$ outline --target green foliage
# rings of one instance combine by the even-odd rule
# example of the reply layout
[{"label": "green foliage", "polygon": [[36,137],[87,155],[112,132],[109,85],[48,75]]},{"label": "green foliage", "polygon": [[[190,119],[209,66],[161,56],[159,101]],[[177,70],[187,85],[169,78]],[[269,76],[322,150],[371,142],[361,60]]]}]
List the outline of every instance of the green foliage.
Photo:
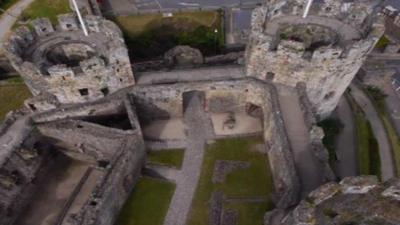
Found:
[{"label": "green foliage", "polygon": [[[209,214],[209,201],[213,192],[221,190],[228,197],[248,197],[263,196],[268,198],[265,202],[251,203],[224,203],[224,209],[234,209],[238,211],[239,215],[239,224],[262,224],[263,216],[265,212],[273,208],[273,203],[269,198],[273,190],[272,176],[271,174],[267,155],[262,153],[258,152],[256,146],[264,144],[262,138],[239,138],[235,139],[230,139],[218,140],[213,144],[207,147],[203,163],[201,176],[199,182],[193,202],[188,225],[204,225],[208,224]],[[221,184],[214,184],[212,181],[214,166],[217,160],[226,160],[245,161],[251,164],[249,168],[235,171],[228,175],[225,183]]]},{"label": "green foliage", "polygon": [[171,166],[179,169],[182,165],[184,154],[184,150],[182,149],[175,149],[171,150],[151,151],[149,151],[148,156],[148,162],[155,164],[163,165],[167,166]]},{"label": "green foliage", "polygon": [[390,40],[385,36],[382,36],[378,42],[377,43],[375,47],[379,50],[382,50],[383,51],[387,46],[388,45],[390,44]]},{"label": "green foliage", "polygon": [[[131,55],[134,60],[141,60],[155,58],[163,55],[168,50],[178,45],[189,45],[200,50],[203,54],[207,55],[214,54],[222,49],[224,42],[223,32],[221,28],[220,14],[214,11],[207,12],[178,13],[170,18],[163,18],[159,15],[122,17],[112,18],[120,26],[123,31],[128,48],[131,50]],[[214,32],[216,28],[218,32]]]},{"label": "green foliage", "polygon": [[117,225],[162,225],[165,216],[169,207],[170,202],[175,189],[175,185],[167,182],[146,177],[142,177],[136,186],[128,199],[125,204],[118,218]]},{"label": "green foliage", "polygon": [[14,110],[20,109],[23,105],[23,103],[27,98],[31,97],[31,94],[27,87],[23,84],[8,84],[4,85],[0,85],[0,121],[2,121],[8,112]]},{"label": "green foliage", "polygon": [[382,113],[385,111],[385,103],[384,101],[387,96],[386,94],[381,91],[378,87],[372,86],[367,86],[365,89],[366,92],[369,96],[373,102],[379,112]]},{"label": "green foliage", "polygon": [[20,20],[25,21],[32,20],[38,18],[45,17],[49,18],[52,23],[55,24],[57,23],[57,15],[61,14],[70,13],[71,11],[69,4],[69,0],[34,0],[29,6],[28,8],[24,10],[19,19]]},{"label": "green foliage", "polygon": [[332,118],[321,121],[321,122],[318,123],[318,126],[322,127],[324,131],[325,135],[322,141],[324,145],[327,149],[329,153],[329,162],[332,167],[337,160],[336,149],[336,143],[337,137],[343,129],[343,125],[340,120]]}]

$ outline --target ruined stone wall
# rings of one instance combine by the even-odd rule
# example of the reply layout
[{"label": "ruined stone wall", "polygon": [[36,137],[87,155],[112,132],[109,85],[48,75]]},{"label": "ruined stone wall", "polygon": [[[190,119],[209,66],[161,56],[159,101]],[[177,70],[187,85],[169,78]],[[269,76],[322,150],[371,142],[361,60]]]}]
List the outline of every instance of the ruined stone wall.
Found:
[{"label": "ruined stone wall", "polygon": [[[85,36],[76,17],[72,13],[58,16],[59,24],[55,27],[51,24],[49,19],[42,18],[31,21],[35,31],[31,31],[26,27],[18,27],[4,45],[5,52],[15,69],[19,72],[34,95],[47,94],[54,95],[61,104],[83,102],[99,99],[124,87],[134,84],[134,79],[128,54],[120,29],[113,23],[101,17],[89,15],[84,18],[89,34]],[[38,108],[34,104],[32,108]]]},{"label": "ruined stone wall", "polygon": [[42,144],[38,144],[40,140],[40,135],[35,131],[29,133],[24,139],[22,144],[6,151],[7,149],[3,147],[0,157],[0,224],[11,224],[18,218],[20,213],[31,199],[37,187],[37,183],[33,182],[40,180],[40,177],[43,177],[43,170],[48,164],[50,149],[48,145]]},{"label": "ruined stone wall", "polygon": [[65,154],[79,161],[86,161],[94,163],[105,161],[109,162],[114,161],[115,153],[116,149],[120,149],[127,132],[124,132],[117,129],[103,127],[99,125],[81,121],[72,120],[68,119],[69,120],[56,121],[43,124],[38,124],[37,127],[42,134],[54,140],[54,144],[62,148]]},{"label": "ruined stone wall", "polygon": [[306,200],[304,200],[292,211],[283,219],[272,221],[270,216],[266,217],[265,225],[322,225],[345,224],[377,224],[394,225],[400,223],[398,216],[400,212],[398,205],[400,200],[399,189],[400,191],[400,182],[397,178],[385,183],[379,183],[377,178],[372,176],[362,176],[360,177],[349,177],[342,180],[339,184],[332,182],[324,185],[311,193]]},{"label": "ruined stone wall", "polygon": [[383,14],[385,15],[385,22],[386,30],[385,34],[389,35],[389,36],[397,39],[397,41],[400,41],[400,11],[391,7],[387,7],[383,10]]},{"label": "ruined stone wall", "polygon": [[137,108],[139,117],[144,120],[151,119],[171,117],[182,117],[184,109],[183,95],[192,91],[202,91],[205,95],[205,100],[204,107],[207,112],[233,112],[244,110],[245,105],[249,103],[261,107],[263,114],[263,134],[265,142],[265,150],[268,154],[274,181],[277,207],[282,208],[286,208],[297,203],[299,194],[299,181],[282,119],[278,101],[277,92],[273,85],[255,79],[248,78],[239,80],[223,81],[201,82],[151,86],[134,86],[130,95],[134,102]]},{"label": "ruined stone wall", "polygon": [[300,82],[304,82],[307,87],[308,97],[316,109],[317,114],[322,117],[329,115],[336,106],[341,96],[382,34],[384,30],[383,22],[380,20],[374,24],[376,11],[376,0],[362,0],[351,2],[333,0],[314,3],[307,18],[301,18],[307,1],[303,0],[277,0],[270,1],[267,5],[253,10],[252,29],[246,52],[246,65],[247,75],[295,87]]},{"label": "ruined stone wall", "polygon": [[[35,189],[40,182],[40,177],[45,176],[48,169],[45,165],[52,162],[52,158],[46,158],[46,152],[62,152],[72,158],[81,161],[89,162],[90,171],[96,171],[95,189],[81,199],[84,203],[78,214],[70,213],[69,208],[73,205],[60,205],[64,214],[58,215],[57,224],[73,225],[105,225],[114,224],[119,212],[139,177],[141,169],[145,161],[145,146],[134,106],[123,92],[117,97],[112,95],[108,97],[89,104],[80,104],[68,105],[46,112],[35,114],[31,120],[37,128],[36,132],[29,132],[21,145],[11,146],[0,151],[0,224],[12,224],[22,211],[29,203],[37,190]],[[88,119],[106,115],[120,115],[121,111],[125,113],[132,128],[124,130],[104,125]],[[39,138],[48,148],[42,149],[42,145],[35,144]],[[73,195],[80,193],[78,189],[71,194]],[[88,182],[84,176],[80,182]],[[8,131],[3,135],[8,135],[12,131]],[[75,195],[68,198],[75,199]],[[37,183],[30,182],[35,179]],[[37,134],[31,138],[32,134]]]}]

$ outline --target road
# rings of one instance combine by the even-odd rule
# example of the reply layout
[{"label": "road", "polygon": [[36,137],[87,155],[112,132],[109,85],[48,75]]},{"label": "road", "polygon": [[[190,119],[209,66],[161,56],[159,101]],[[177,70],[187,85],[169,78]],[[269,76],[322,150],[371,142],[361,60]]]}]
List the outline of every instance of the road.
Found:
[{"label": "road", "polygon": [[363,110],[365,113],[367,118],[371,124],[372,130],[378,142],[381,160],[381,168],[382,178],[384,182],[391,178],[395,177],[395,170],[394,161],[391,148],[389,142],[388,138],[387,133],[378,114],[369,98],[366,95],[360,88],[353,84],[349,87],[351,88],[351,94]]},{"label": "road", "polygon": [[212,10],[222,8],[249,8],[253,8],[258,5],[264,2],[263,0],[109,0],[104,3],[104,7],[106,7],[106,12],[117,15],[127,15],[139,13],[143,13],[164,11],[164,12],[181,10],[190,9],[208,9]]},{"label": "road", "polygon": [[21,15],[21,14],[24,10],[26,8],[30,5],[29,4],[33,2],[33,0],[21,0],[13,6],[9,9],[8,8],[7,13],[3,13],[3,14],[0,18],[0,49],[2,49],[2,44],[14,24],[17,20],[17,17]]},{"label": "road", "polygon": [[338,106],[336,110],[336,114],[344,126],[341,132],[338,136],[336,144],[336,153],[339,160],[336,162],[335,171],[337,175],[341,180],[345,177],[356,176],[358,175],[358,161],[356,145],[356,133],[354,124],[355,124],[352,112],[350,106],[347,101],[344,95],[340,100]]},{"label": "road", "polygon": [[236,7],[246,5],[255,5],[264,2],[263,0],[136,0],[135,7],[139,10],[144,10],[175,9],[202,8],[211,8],[232,7]]}]

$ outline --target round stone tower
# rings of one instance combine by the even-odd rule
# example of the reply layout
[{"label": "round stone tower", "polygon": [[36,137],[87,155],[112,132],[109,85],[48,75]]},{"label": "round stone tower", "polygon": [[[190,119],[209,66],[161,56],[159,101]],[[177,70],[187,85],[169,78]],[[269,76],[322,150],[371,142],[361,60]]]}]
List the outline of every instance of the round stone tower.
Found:
[{"label": "round stone tower", "polygon": [[[56,101],[62,104],[92,101],[135,83],[128,54],[121,31],[114,23],[97,16],[85,16],[84,21],[88,30],[88,37],[84,34],[76,17],[72,13],[58,16],[58,25],[54,28],[49,19],[42,18],[32,21],[33,31],[24,26],[17,28],[4,45],[5,53],[17,71],[21,74],[32,93],[43,103],[43,99],[48,99],[48,103]],[[38,108],[34,104],[30,108]]]},{"label": "round stone tower", "polygon": [[384,26],[382,20],[378,15],[379,5],[380,0],[328,0],[314,1],[306,17],[303,16],[308,0],[269,0],[265,6],[256,9],[253,13],[251,34],[246,53],[246,71],[248,76],[254,76],[264,80],[268,80],[290,86],[296,86],[299,82],[306,83],[308,97],[313,104],[316,112],[321,118],[328,116],[335,108],[340,98],[363,63],[367,56],[384,32]]}]

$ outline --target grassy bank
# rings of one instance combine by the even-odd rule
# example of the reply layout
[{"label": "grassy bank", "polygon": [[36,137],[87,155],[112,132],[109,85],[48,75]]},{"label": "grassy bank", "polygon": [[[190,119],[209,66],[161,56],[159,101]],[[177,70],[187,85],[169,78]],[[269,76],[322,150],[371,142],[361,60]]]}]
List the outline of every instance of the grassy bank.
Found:
[{"label": "grassy bank", "polygon": [[46,17],[50,19],[53,24],[57,24],[57,15],[71,12],[71,10],[69,4],[69,0],[35,0],[24,10],[19,19],[19,20],[23,21],[27,21],[32,20],[37,18]]},{"label": "grassy bank", "polygon": [[0,121],[2,121],[5,117],[8,112],[14,110],[20,109],[23,105],[24,101],[28,98],[31,97],[31,94],[27,87],[22,83],[20,78],[11,78],[6,80],[2,80],[0,86]]},{"label": "grassy bank", "polygon": [[0,9],[1,7],[0,15],[2,15],[3,14],[5,10],[7,10],[13,6],[13,5],[19,1],[20,0],[0,0]]},{"label": "grassy bank", "polygon": [[170,150],[149,151],[148,156],[148,162],[152,164],[174,167],[179,169],[182,165],[184,154],[184,150],[182,149],[172,149]]},{"label": "grassy bank", "polygon": [[169,207],[170,201],[175,189],[175,185],[167,182],[146,177],[142,177],[134,189],[131,195],[126,202],[120,214],[116,225],[162,225],[166,214]]},{"label": "grassy bank", "polygon": [[396,167],[396,173],[399,174],[400,170],[400,140],[395,128],[392,123],[391,121],[389,112],[387,110],[386,104],[385,100],[386,96],[379,88],[371,86],[369,86],[365,88],[365,92],[366,92],[372,101],[375,107],[378,112],[380,117],[387,132],[389,141],[391,145],[392,150],[395,161]]},{"label": "grassy bank", "polygon": [[[226,198],[238,197],[245,198],[257,197],[262,196],[265,200],[255,203],[251,203],[243,201],[231,201],[223,203],[223,210],[232,209],[238,213],[238,224],[262,224],[263,217],[265,212],[273,208],[273,205],[270,196],[273,191],[273,184],[267,155],[257,151],[257,146],[263,145],[263,138],[241,138],[239,139],[229,139],[219,140],[215,143],[207,147],[203,163],[201,176],[199,182],[193,202],[188,225],[205,225],[209,224],[210,212],[210,199],[213,193],[217,191],[223,191]],[[212,178],[215,164],[217,160],[228,160],[250,162],[250,167],[234,171],[228,175],[224,183],[213,183]]]},{"label": "grassy bank", "polygon": [[224,42],[223,33],[221,26],[221,15],[219,11],[199,11],[197,12],[186,12],[174,13],[172,17],[163,17],[162,14],[137,15],[131,16],[121,16],[109,19],[113,20],[119,25],[123,32],[128,46],[131,51],[131,55],[135,60],[140,60],[158,57],[162,55],[168,50],[177,45],[189,45],[193,47],[198,48],[205,54],[213,54],[221,48]]},{"label": "grassy bank", "polygon": [[357,137],[358,150],[359,170],[360,174],[365,175],[377,175],[379,178],[381,175],[381,162],[379,152],[379,147],[376,139],[372,131],[371,126],[365,115],[365,114],[361,108],[352,97],[348,94],[345,95],[352,109],[355,121]]},{"label": "grassy bank", "polygon": [[318,123],[318,127],[319,125],[324,131],[325,135],[322,141],[324,145],[327,149],[329,153],[329,162],[331,166],[333,166],[337,160],[336,149],[336,141],[338,136],[343,128],[343,125],[340,120],[333,118],[329,118]]}]

